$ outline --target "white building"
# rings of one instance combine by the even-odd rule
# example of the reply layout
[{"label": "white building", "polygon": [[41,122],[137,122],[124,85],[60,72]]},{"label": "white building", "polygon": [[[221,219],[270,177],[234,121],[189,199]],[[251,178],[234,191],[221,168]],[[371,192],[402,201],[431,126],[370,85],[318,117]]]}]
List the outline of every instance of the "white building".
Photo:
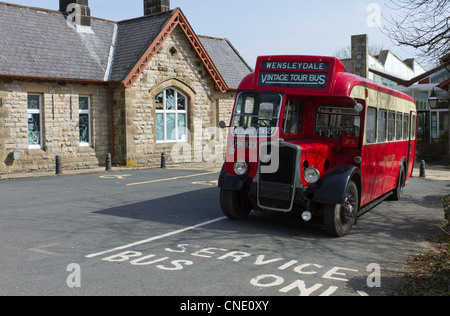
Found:
[{"label": "white building", "polygon": [[[418,138],[419,142],[427,143],[439,138],[449,131],[449,100],[450,94],[446,89],[442,89],[438,86],[450,78],[450,58],[443,60],[441,66],[429,71],[425,69],[414,59],[401,60],[389,50],[383,50],[376,56],[372,56],[369,52],[369,40],[367,35],[357,35],[352,37],[352,58],[342,60],[348,71],[377,82],[401,91],[413,97],[416,103],[418,111]],[[439,101],[435,108],[431,108],[428,100],[434,91]]]}]

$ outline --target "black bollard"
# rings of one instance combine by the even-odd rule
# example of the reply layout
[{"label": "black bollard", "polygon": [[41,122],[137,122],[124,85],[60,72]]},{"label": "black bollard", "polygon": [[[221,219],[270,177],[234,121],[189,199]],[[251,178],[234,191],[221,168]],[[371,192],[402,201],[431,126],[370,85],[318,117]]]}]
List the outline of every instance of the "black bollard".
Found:
[{"label": "black bollard", "polygon": [[106,159],[106,172],[108,172],[112,171],[112,158],[110,153],[108,153]]},{"label": "black bollard", "polygon": [[164,151],[161,155],[161,168],[165,169],[166,167],[166,154]]},{"label": "black bollard", "polygon": [[423,159],[420,163],[420,177],[421,177],[425,178],[426,177],[425,166],[425,162]]},{"label": "black bollard", "polygon": [[61,175],[63,173],[62,170],[62,161],[61,156],[57,155],[56,158],[56,175]]}]

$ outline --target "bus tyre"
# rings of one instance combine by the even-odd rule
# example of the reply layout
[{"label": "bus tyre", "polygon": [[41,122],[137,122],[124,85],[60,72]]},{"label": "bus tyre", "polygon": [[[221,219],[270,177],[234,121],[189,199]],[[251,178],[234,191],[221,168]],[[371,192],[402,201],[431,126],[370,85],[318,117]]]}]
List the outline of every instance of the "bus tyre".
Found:
[{"label": "bus tyre", "polygon": [[395,201],[399,201],[403,196],[404,189],[406,184],[406,173],[404,168],[402,165],[400,172],[398,180],[396,189],[394,189],[391,199]]},{"label": "bus tyre", "polygon": [[356,185],[352,180],[348,184],[345,194],[345,199],[343,204],[336,204],[332,205],[328,204],[324,206],[324,225],[326,230],[329,235],[336,237],[342,237],[350,233],[356,220],[357,215],[359,206],[359,197],[358,190]]},{"label": "bus tyre", "polygon": [[250,213],[252,209],[251,204],[246,198],[244,193],[240,191],[233,190],[221,189],[220,192],[220,203],[223,214],[229,218],[234,220],[238,220],[246,218]]}]

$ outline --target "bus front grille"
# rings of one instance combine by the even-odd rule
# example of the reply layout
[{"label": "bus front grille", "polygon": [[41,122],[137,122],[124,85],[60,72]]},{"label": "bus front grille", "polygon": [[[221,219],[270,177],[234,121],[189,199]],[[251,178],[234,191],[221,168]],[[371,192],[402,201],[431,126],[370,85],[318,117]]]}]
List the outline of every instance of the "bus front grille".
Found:
[{"label": "bus front grille", "polygon": [[298,154],[298,149],[294,147],[279,145],[279,164],[274,173],[264,173],[264,167],[267,167],[273,163],[272,161],[265,163],[261,162],[260,169],[258,189],[258,202],[260,207],[269,209],[285,211],[289,211],[291,210],[295,192],[296,167]]}]

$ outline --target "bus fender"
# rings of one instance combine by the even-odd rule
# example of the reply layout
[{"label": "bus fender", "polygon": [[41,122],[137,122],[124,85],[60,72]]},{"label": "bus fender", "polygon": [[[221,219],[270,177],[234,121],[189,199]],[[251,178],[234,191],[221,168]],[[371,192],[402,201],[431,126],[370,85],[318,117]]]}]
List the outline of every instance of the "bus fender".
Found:
[{"label": "bus fender", "polygon": [[402,157],[402,158],[399,165],[398,164],[399,172],[398,170],[398,175],[397,179],[399,179],[401,175],[402,167],[404,167],[405,175],[406,176],[408,172],[408,165],[406,157]]},{"label": "bus fender", "polygon": [[247,180],[242,177],[237,175],[230,175],[225,172],[225,164],[224,164],[220,173],[218,183],[218,187],[223,189],[241,191],[244,186],[245,181]]},{"label": "bus fender", "polygon": [[350,180],[353,180],[358,187],[359,195],[361,195],[361,173],[358,167],[351,165],[341,165],[336,167],[326,174],[315,186],[312,201],[317,203],[330,204],[343,204],[345,199],[345,194],[347,186]]}]

